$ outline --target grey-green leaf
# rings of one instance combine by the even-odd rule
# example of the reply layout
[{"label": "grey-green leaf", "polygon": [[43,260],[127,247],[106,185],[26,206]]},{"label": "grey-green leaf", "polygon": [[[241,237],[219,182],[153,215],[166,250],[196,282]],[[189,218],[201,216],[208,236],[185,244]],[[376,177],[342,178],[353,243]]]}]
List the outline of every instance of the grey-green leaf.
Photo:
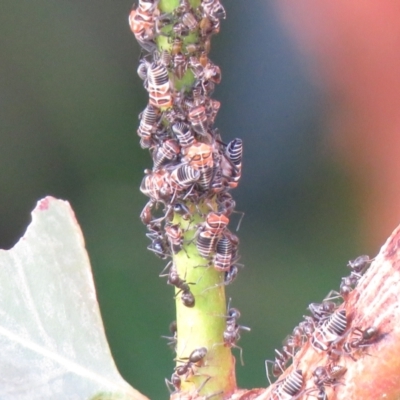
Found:
[{"label": "grey-green leaf", "polygon": [[68,202],[48,197],[39,202],[32,214],[32,222],[24,235],[10,251],[0,250],[0,400],[7,400],[65,400],[108,399],[141,400],[147,399],[124,381],[114,363],[106,338],[97,301],[88,255],[85,249],[83,235]]}]

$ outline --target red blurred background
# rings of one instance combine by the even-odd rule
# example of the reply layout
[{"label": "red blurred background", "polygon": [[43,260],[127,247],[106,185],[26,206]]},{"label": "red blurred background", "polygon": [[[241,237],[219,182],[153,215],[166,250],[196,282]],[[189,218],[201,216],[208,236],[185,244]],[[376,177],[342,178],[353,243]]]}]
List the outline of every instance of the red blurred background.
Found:
[{"label": "red blurred background", "polygon": [[386,0],[377,2],[369,0],[363,1],[304,0],[296,2],[280,0],[275,3],[283,22],[300,51],[304,53],[309,61],[308,69],[313,80],[325,90],[332,100],[328,115],[331,134],[329,139],[350,171],[362,197],[360,201],[363,227],[361,231],[365,241],[374,248],[381,245],[400,220],[400,23],[400,2]]}]

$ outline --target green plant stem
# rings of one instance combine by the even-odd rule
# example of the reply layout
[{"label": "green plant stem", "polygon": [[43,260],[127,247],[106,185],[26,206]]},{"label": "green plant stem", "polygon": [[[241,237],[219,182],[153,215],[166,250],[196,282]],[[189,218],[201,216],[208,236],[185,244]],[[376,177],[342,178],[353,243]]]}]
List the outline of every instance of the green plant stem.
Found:
[{"label": "green plant stem", "polygon": [[[181,391],[197,393],[206,396],[212,396],[213,400],[222,399],[233,393],[236,388],[235,361],[230,348],[224,345],[223,335],[226,325],[226,304],[224,280],[224,274],[215,270],[210,261],[203,258],[199,255],[195,242],[195,237],[199,224],[203,223],[206,215],[211,211],[217,211],[215,202],[210,201],[206,204],[196,205],[189,202],[185,205],[191,210],[191,218],[189,222],[178,215],[174,215],[173,224],[179,224],[184,232],[184,244],[182,250],[173,256],[173,262],[180,277],[190,284],[190,288],[195,298],[195,307],[189,308],[182,303],[180,289],[176,289],[177,328],[178,335],[177,342],[177,365],[182,365],[187,359],[193,350],[203,347],[207,348],[207,356],[194,369],[194,373],[182,378]],[[180,92],[184,88],[189,93],[195,81],[192,71],[188,70],[180,81],[170,72],[175,91]],[[164,34],[158,35],[156,41],[159,50],[172,51],[172,41],[168,35],[172,29],[172,24],[161,28]],[[160,0],[159,7],[161,14],[171,14],[179,5],[179,0]],[[195,31],[181,38],[184,45],[199,42],[200,33]],[[200,6],[202,0],[189,0],[191,5],[194,9]]]},{"label": "green plant stem", "polygon": [[[195,348],[206,347],[208,352],[202,367],[198,370],[197,374],[192,377],[186,382],[182,382],[182,391],[193,391],[193,382],[198,389],[208,379],[201,391],[203,395],[221,394],[212,398],[222,398],[236,389],[236,381],[234,368],[235,360],[229,348],[224,346],[223,335],[226,324],[226,309],[225,288],[223,284],[224,277],[222,273],[215,270],[209,262],[198,254],[194,239],[196,232],[196,224],[203,222],[203,216],[195,211],[193,221],[188,222],[179,217],[175,218],[174,223],[180,223],[182,228],[187,230],[184,237],[185,243],[183,250],[173,256],[173,260],[180,276],[184,277],[187,282],[191,283],[191,290],[195,297],[196,304],[192,309],[184,306],[178,293],[176,299],[178,339],[177,348],[178,358],[188,357]],[[195,205],[189,205],[192,209],[196,211]]]}]

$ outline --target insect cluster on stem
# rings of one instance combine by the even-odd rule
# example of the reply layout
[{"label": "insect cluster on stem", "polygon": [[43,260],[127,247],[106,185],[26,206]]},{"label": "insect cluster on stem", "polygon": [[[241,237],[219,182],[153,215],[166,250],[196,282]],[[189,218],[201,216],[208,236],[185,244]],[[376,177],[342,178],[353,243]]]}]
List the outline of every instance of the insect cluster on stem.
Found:
[{"label": "insect cluster on stem", "polygon": [[[142,222],[147,226],[152,243],[148,248],[162,259],[182,250],[184,232],[180,227],[171,223],[174,214],[179,214],[185,219],[190,219],[194,212],[199,212],[200,208],[193,209],[193,205],[203,204],[204,223],[199,226],[196,236],[196,245],[201,256],[215,261],[218,271],[230,272],[238,258],[238,238],[228,230],[229,216],[234,211],[235,203],[228,190],[237,187],[241,175],[243,143],[241,139],[235,139],[226,144],[222,140],[219,132],[213,125],[221,103],[210,97],[216,84],[221,80],[221,71],[208,57],[211,35],[219,31],[220,19],[225,17],[225,11],[219,0],[208,0],[201,2],[197,8],[192,7],[188,0],[181,0],[178,7],[170,13],[162,14],[157,6],[158,0],[140,0],[138,5],[132,9],[129,20],[132,31],[146,53],[141,60],[138,71],[149,94],[149,103],[141,114],[138,133],[142,147],[149,149],[153,162],[153,169],[146,170],[140,189],[150,199],[141,213]],[[167,39],[167,49],[159,49],[155,43],[160,36]],[[178,83],[186,76],[192,77],[191,82],[178,89]],[[158,211],[160,215],[156,217],[152,214]],[[164,210],[159,212],[160,205]]]},{"label": "insect cluster on stem", "polygon": [[[188,242],[194,242],[197,255],[204,259],[203,267],[212,268],[221,275],[220,282],[202,291],[205,297],[209,289],[229,284],[234,280],[238,272],[238,251],[239,239],[228,229],[229,219],[235,208],[235,203],[229,191],[237,187],[241,176],[243,145],[242,140],[237,138],[225,144],[214,124],[221,103],[211,97],[215,87],[221,80],[221,70],[208,56],[211,37],[220,31],[220,21],[227,16],[220,0],[178,0],[176,8],[166,11],[161,5],[163,0],[139,0],[129,15],[130,28],[142,49],[142,57],[137,71],[149,96],[148,104],[140,115],[137,132],[142,149],[148,149],[153,161],[153,168],[146,170],[139,190],[150,199],[141,212],[141,219],[148,229],[147,237],[152,241],[147,248],[163,259],[172,258],[160,276],[167,276],[167,283],[174,286],[184,306],[190,308],[196,307],[196,298],[190,289],[199,282],[188,282],[175,264],[175,255],[186,251]],[[203,356],[197,360],[195,348],[185,364],[176,366],[170,382],[179,391],[182,379],[195,375],[209,349],[201,347]],[[244,328],[235,323],[240,313],[235,309],[230,309],[226,318],[226,327],[221,339],[225,347],[236,347],[236,341],[240,339],[239,330]],[[175,343],[179,333],[176,328],[170,344]],[[190,240],[186,238],[188,229],[194,232]],[[194,216],[199,217],[194,223]]]}]

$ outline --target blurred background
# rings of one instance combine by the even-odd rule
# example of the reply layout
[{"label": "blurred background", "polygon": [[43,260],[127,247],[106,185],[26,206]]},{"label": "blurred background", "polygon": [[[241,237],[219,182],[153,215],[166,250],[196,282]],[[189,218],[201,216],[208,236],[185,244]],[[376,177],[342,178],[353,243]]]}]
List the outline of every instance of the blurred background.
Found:
[{"label": "blurred background", "polygon": [[[341,277],[347,275],[346,262],[363,253],[374,256],[400,220],[400,142],[398,134],[400,97],[400,2],[365,0],[361,9],[358,2],[262,0],[224,2],[228,19],[222,23],[221,34],[213,39],[211,59],[222,68],[223,80],[213,96],[222,103],[217,122],[225,141],[241,136],[245,145],[243,178],[236,192],[237,209],[246,213],[239,233],[244,270],[228,291],[232,304],[242,312],[241,324],[252,327],[251,333],[244,332],[240,344],[244,350],[245,367],[236,366],[240,387],[266,386],[264,360],[273,358],[274,351],[302,318],[309,303],[321,301],[330,289],[338,289]],[[146,105],[146,93],[136,73],[140,50],[126,22],[132,0],[29,1],[2,0],[0,7],[0,246],[7,249],[13,246],[29,224],[31,211],[39,199],[47,195],[69,200],[85,234],[106,331],[115,360],[124,378],[153,400],[167,397],[164,379],[172,374],[174,355],[160,336],[167,335],[169,322],[174,319],[173,289],[157,276],[165,264],[146,249],[148,242],[138,216],[147,199],[138,191],[144,169],[152,165],[148,152],[141,149],[137,135],[138,115]]]}]

